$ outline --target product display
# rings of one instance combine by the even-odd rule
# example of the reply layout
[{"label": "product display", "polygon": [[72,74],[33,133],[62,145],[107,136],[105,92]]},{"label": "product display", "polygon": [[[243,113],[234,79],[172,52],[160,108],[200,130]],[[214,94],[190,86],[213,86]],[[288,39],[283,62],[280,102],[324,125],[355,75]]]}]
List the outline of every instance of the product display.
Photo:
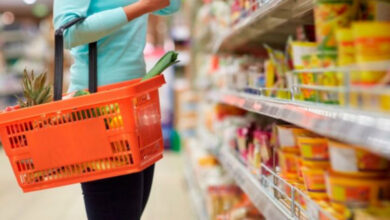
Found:
[{"label": "product display", "polygon": [[[390,220],[390,0],[171,0],[168,8],[155,8],[153,12],[126,23],[118,17],[123,7],[126,15],[135,1],[102,12],[89,8],[85,18],[79,18],[57,30],[58,20],[51,1],[10,1],[0,5],[0,139],[0,153],[7,157],[0,181],[7,190],[0,192],[0,219],[47,219],[54,212],[73,217],[74,207],[60,207],[35,216],[38,208],[26,209],[26,214],[17,212],[17,208],[39,205],[38,200],[44,205],[49,204],[44,193],[50,192],[61,205],[60,187],[135,173],[155,165],[152,193],[141,219],[256,220]],[[17,192],[17,186],[24,192],[38,191],[28,197],[11,194]],[[88,25],[95,19],[100,19],[102,25]],[[137,29],[125,33],[124,27]],[[134,68],[139,72],[121,72]],[[84,44],[91,39],[97,43]],[[118,53],[118,47],[127,53]],[[63,32],[78,22],[77,26]],[[71,9],[70,14],[80,13]],[[44,15],[42,6],[47,7]]]},{"label": "product display", "polygon": [[[296,211],[300,215],[309,215],[312,211],[312,203],[317,204],[313,207],[320,207],[319,215],[324,215],[323,220],[327,215],[340,216],[336,219],[348,219],[356,210],[371,207],[375,207],[389,199],[390,181],[388,160],[354,146],[343,144],[298,127],[291,125],[287,125],[279,121],[264,117],[250,114],[242,118],[243,122],[235,128],[236,132],[231,134],[230,127],[218,126],[218,133],[223,135],[222,139],[230,135],[236,135],[235,141],[228,140],[223,147],[228,146],[247,167],[248,171],[254,175],[258,175],[262,178],[270,178],[270,172],[263,167],[267,167],[283,180],[272,179],[281,191],[275,191],[275,197],[279,199],[282,204],[286,204],[287,208],[291,207],[292,190],[294,189],[295,201],[301,207]],[[215,119],[214,123],[227,125],[232,124],[236,117],[227,116],[221,119]]]},{"label": "product display", "polygon": [[[218,68],[214,72],[218,80],[215,84],[217,88],[225,88],[274,98],[305,101],[344,106],[368,111],[383,112],[388,112],[389,107],[388,102],[389,93],[388,64],[390,60],[388,48],[389,22],[386,18],[387,13],[383,9],[379,10],[381,6],[385,9],[390,4],[386,1],[329,0],[316,0],[313,6],[316,35],[316,42],[293,40],[292,34],[285,43],[287,47],[286,51],[278,50],[264,44],[268,54],[268,58],[245,55],[221,55]],[[232,17],[237,17],[237,8],[238,3],[234,3]],[[243,3],[240,7],[250,14],[250,9],[245,5],[252,5]],[[296,39],[306,39],[297,34]],[[299,27],[297,33],[303,28]],[[239,16],[249,16],[245,14]]]}]

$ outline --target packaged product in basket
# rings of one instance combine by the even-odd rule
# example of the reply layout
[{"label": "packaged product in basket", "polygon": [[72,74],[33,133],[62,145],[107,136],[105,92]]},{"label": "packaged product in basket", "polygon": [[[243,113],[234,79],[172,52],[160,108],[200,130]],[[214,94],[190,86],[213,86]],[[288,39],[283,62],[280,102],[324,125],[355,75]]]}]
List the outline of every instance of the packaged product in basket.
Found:
[{"label": "packaged product in basket", "polygon": [[329,144],[330,162],[331,161],[332,170],[336,172],[353,176],[362,177],[369,177],[382,176],[386,175],[389,169],[390,165],[389,161],[382,157],[378,156],[360,148],[337,142],[333,141],[330,141]]},{"label": "packaged product in basket", "polygon": [[336,50],[337,43],[336,42],[335,30],[339,27],[347,27],[356,15],[357,11],[357,0],[316,0],[316,3],[314,11],[316,34],[317,42],[320,50]]}]

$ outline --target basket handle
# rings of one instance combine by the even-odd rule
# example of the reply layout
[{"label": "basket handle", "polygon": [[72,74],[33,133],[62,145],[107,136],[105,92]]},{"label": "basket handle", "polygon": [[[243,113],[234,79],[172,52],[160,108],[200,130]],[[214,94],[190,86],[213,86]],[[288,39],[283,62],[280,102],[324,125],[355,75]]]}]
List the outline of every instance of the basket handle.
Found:
[{"label": "basket handle", "polygon": [[[63,35],[65,30],[69,28],[75,24],[84,20],[85,18],[81,17],[70,21],[59,28],[55,32],[55,60],[54,91],[54,101],[62,100],[63,80],[63,70],[64,48],[64,44]],[[97,42],[89,43],[89,93],[93,93],[97,92]]]}]

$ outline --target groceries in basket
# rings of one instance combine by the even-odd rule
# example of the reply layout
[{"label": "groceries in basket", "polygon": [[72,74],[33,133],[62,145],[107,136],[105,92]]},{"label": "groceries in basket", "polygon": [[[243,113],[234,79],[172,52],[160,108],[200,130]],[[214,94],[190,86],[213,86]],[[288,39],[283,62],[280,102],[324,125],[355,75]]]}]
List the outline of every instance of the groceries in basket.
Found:
[{"label": "groceries in basket", "polygon": [[24,97],[19,99],[19,105],[7,108],[5,112],[0,114],[0,137],[18,183],[24,192],[29,192],[62,186],[77,183],[98,180],[138,172],[143,170],[161,159],[164,147],[163,142],[158,88],[165,83],[164,77],[158,74],[177,60],[177,55],[174,51],[167,54],[157,66],[152,73],[147,75],[148,80],[136,79],[124,82],[98,87],[97,82],[97,69],[94,65],[97,61],[97,44],[92,42],[89,46],[90,51],[89,58],[90,66],[88,91],[82,90],[63,96],[62,91],[63,75],[62,36],[57,32],[55,45],[56,50],[54,87],[48,86],[46,74],[36,75],[25,70],[23,78]]}]

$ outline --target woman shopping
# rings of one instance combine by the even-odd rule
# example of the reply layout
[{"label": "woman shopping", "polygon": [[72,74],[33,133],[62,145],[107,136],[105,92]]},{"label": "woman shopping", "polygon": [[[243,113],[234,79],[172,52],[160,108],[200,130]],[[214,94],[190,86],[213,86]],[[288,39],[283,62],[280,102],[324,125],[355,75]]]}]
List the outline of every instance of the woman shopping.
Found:
[{"label": "woman shopping", "polygon": [[[151,13],[158,15],[168,15],[177,11],[180,7],[180,0],[58,0],[54,0],[54,24],[56,29],[77,18],[86,18],[64,32],[64,43],[66,48],[71,49],[71,53],[74,58],[74,63],[71,68],[70,92],[88,88],[88,44],[97,41],[98,49],[98,86],[105,85],[142,77],[146,73],[143,51],[145,46],[148,16]],[[93,220],[136,220],[140,219],[146,205],[152,184],[154,169],[154,165],[141,172],[133,174],[90,182],[82,183],[82,188],[88,219]]]}]

